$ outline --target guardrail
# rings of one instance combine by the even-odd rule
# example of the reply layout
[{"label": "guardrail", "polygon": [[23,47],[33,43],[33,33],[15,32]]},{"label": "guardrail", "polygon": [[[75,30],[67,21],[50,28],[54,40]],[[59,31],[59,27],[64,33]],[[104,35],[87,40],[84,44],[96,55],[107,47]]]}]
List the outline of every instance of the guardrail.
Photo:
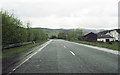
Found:
[{"label": "guardrail", "polygon": [[5,49],[17,47],[25,45],[32,44],[34,42],[22,42],[24,43],[19,43],[7,45],[2,48]]}]

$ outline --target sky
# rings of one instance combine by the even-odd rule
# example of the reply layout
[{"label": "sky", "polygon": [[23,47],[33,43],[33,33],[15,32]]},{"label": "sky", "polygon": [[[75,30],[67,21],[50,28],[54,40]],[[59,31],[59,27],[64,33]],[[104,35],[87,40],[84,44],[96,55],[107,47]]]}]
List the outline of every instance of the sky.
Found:
[{"label": "sky", "polygon": [[78,28],[95,29],[113,29],[118,28],[118,1],[120,1],[120,0],[0,0],[0,7],[2,10],[6,10],[10,12],[10,13],[14,13],[15,15],[16,16],[23,21],[24,25],[26,22],[30,22],[31,23],[31,27],[37,27],[48,28],[57,29],[61,28],[65,29]]}]

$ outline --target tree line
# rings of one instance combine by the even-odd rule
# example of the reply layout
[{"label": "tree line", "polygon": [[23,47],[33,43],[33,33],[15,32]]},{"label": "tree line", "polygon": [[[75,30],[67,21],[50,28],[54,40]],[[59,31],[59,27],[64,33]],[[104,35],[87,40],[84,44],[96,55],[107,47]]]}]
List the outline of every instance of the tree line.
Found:
[{"label": "tree line", "polygon": [[14,14],[11,14],[6,11],[0,11],[0,13],[2,16],[2,44],[5,45],[19,43],[33,41],[40,41],[48,39],[47,38],[47,37],[46,33],[39,29],[40,30],[33,29],[35,28],[30,28],[30,23],[29,22],[25,24],[23,24],[23,22],[21,20],[14,16]]},{"label": "tree line", "polygon": [[63,32],[59,32],[59,34],[57,36],[53,35],[49,38],[54,39],[56,38],[59,39],[72,40],[82,40],[83,38],[83,31],[80,29],[75,29],[74,31],[67,33]]}]

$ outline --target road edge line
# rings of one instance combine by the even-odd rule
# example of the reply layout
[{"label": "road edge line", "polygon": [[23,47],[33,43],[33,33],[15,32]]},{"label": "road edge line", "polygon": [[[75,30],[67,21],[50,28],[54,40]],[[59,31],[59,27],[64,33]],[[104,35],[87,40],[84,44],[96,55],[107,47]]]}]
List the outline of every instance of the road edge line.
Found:
[{"label": "road edge line", "polygon": [[[95,49],[106,52],[117,55],[120,55],[120,51],[117,51],[110,49],[100,47],[89,45],[79,43],[68,41],[66,42],[70,42],[74,44],[83,46]],[[65,41],[66,41],[66,40],[65,39]]]},{"label": "road edge line", "polygon": [[40,49],[35,52],[30,56],[17,66],[10,72],[9,71],[7,75],[11,74],[13,72],[19,67],[27,61],[32,57],[39,52],[53,41],[51,39],[50,41],[46,42],[46,44],[40,48]]}]

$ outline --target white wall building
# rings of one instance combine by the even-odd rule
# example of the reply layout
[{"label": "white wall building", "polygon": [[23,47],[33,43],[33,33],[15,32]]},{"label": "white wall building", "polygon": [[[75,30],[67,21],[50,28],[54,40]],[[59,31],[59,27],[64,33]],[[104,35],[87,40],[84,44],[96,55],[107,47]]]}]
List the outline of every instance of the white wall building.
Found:
[{"label": "white wall building", "polygon": [[97,38],[97,42],[98,41],[106,42],[115,41],[115,38],[108,35],[104,35],[106,36],[101,36]]},{"label": "white wall building", "polygon": [[120,41],[120,33],[117,31],[120,29],[114,29],[116,30],[105,31],[104,30],[102,34],[99,34],[98,38],[97,36],[97,41],[109,42],[110,41]]},{"label": "white wall building", "polygon": [[105,35],[109,35],[115,38],[115,40],[116,40],[120,41],[120,35],[116,30],[112,30],[114,31],[111,31]]}]

